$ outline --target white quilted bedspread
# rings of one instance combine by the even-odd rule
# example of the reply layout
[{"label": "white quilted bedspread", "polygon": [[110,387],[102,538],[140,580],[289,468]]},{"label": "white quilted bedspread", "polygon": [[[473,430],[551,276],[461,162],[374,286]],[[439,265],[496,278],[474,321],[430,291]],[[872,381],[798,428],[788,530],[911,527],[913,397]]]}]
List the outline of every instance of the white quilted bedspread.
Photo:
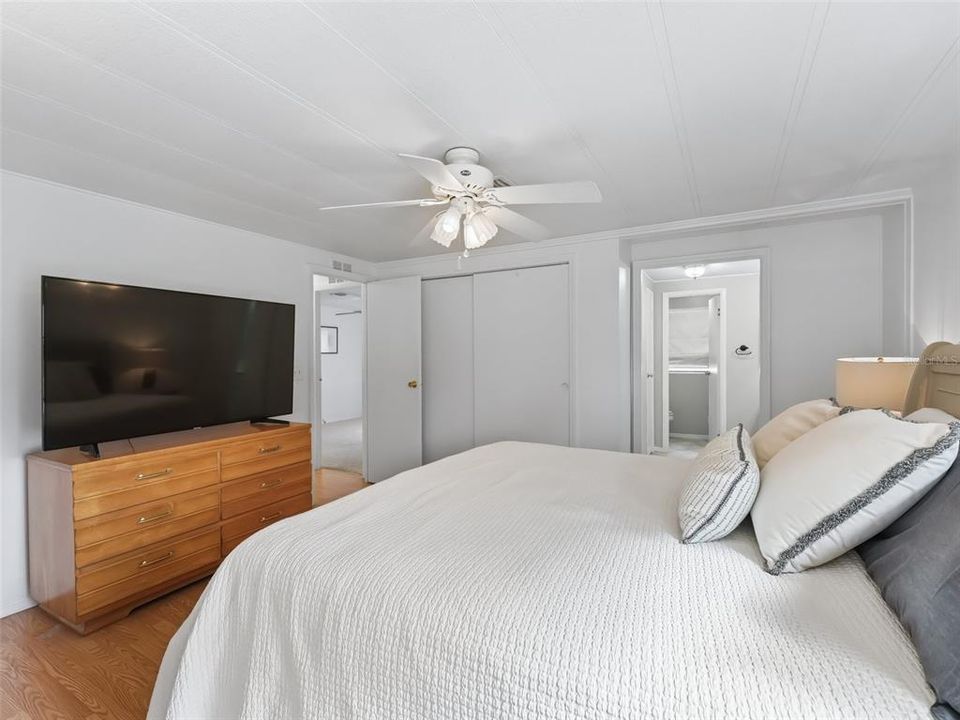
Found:
[{"label": "white quilted bedspread", "polygon": [[152,713],[172,719],[315,718],[478,720],[587,718],[893,720],[928,717],[932,698],[911,644],[854,554],[801,574],[776,577],[766,574],[749,524],[720,542],[683,546],[678,540],[677,500],[687,461],[520,443],[497,443],[434,463],[261,531],[226,558],[164,661],[174,687],[156,687]]}]

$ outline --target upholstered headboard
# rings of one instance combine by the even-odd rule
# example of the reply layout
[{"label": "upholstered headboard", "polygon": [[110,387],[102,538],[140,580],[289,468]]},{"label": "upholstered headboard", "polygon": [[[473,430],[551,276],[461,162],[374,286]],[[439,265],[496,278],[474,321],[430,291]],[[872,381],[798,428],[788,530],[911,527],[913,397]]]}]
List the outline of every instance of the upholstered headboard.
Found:
[{"label": "upholstered headboard", "polygon": [[937,408],[956,417],[960,417],[960,345],[946,342],[939,342],[929,345],[922,353],[910,383],[905,402],[904,415],[924,407]]}]

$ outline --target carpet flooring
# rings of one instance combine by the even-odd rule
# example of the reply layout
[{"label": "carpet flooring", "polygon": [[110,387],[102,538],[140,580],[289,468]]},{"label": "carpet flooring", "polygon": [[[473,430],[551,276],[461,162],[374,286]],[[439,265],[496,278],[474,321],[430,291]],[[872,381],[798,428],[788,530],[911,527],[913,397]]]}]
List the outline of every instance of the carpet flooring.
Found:
[{"label": "carpet flooring", "polygon": [[359,417],[348,420],[324,423],[321,427],[320,432],[321,440],[320,463],[322,467],[340,469],[362,474],[362,421]]}]

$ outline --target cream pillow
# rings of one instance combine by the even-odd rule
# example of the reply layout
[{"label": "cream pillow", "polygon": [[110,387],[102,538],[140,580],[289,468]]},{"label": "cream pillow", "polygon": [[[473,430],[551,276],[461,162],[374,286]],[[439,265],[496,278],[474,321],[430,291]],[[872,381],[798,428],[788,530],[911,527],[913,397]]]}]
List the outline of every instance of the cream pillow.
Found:
[{"label": "cream pillow", "polygon": [[842,409],[831,400],[821,399],[800,403],[785,410],[768,422],[754,434],[752,440],[758,466],[762,470],[769,461],[780,451],[792,442],[814,428],[839,415]]},{"label": "cream pillow", "polygon": [[801,571],[827,562],[847,552],[886,527],[919,500],[948,470],[956,458],[960,439],[960,424],[918,423],[908,422],[879,410],[863,410],[843,414],[807,432],[778,453],[762,471],[760,489],[751,514],[760,550],[771,574]]},{"label": "cream pillow", "polygon": [[943,423],[948,424],[959,420],[948,413],[936,408],[921,408],[904,417],[907,420],[923,423]]},{"label": "cream pillow", "polygon": [[711,440],[700,452],[692,465],[681,492],[678,510],[682,543],[709,542],[726,536],[739,526],[749,513],[759,488],[759,472],[753,453],[749,435],[741,424]]}]

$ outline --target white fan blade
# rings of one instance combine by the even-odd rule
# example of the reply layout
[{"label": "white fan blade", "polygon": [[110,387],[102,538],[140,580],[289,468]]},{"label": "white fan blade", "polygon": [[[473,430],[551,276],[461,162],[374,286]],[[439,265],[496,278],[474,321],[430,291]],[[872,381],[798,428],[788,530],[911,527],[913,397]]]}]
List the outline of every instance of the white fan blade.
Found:
[{"label": "white fan blade", "polygon": [[484,214],[497,225],[521,237],[534,241],[545,240],[551,236],[551,232],[544,226],[514,211],[501,207],[490,206],[484,209]]},{"label": "white fan blade", "polygon": [[438,186],[447,190],[460,191],[466,191],[458,179],[447,169],[443,162],[435,159],[406,154],[399,154],[400,158],[410,167],[430,182],[432,186]]},{"label": "white fan blade", "polygon": [[552,204],[575,203],[592,203],[601,202],[602,198],[598,185],[591,181],[511,186],[492,188],[488,192],[500,202],[507,204]]},{"label": "white fan blade", "polygon": [[392,207],[415,206],[425,207],[445,204],[449,202],[449,199],[440,199],[430,198],[428,199],[422,199],[382,202],[320,207],[320,211],[332,210],[351,209],[373,207]]}]

